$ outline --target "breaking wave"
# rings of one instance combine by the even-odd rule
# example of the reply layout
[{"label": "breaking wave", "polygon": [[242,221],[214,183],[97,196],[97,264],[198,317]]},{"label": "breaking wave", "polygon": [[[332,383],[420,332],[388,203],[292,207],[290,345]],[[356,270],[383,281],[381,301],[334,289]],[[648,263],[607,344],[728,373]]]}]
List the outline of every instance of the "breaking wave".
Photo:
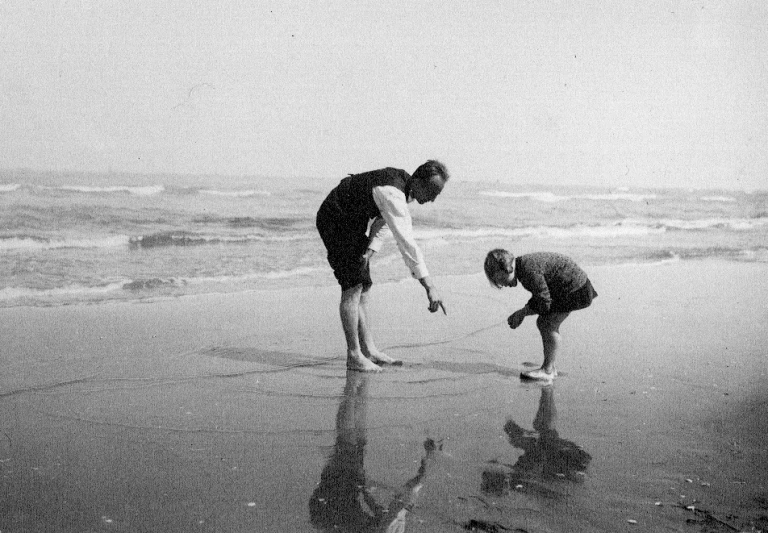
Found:
[{"label": "breaking wave", "polygon": [[128,243],[132,248],[158,248],[176,246],[192,246],[234,244],[247,244],[257,242],[280,242],[301,241],[313,239],[314,235],[301,233],[289,235],[273,234],[262,235],[256,234],[237,236],[207,235],[202,235],[189,232],[177,231],[179,232],[165,232],[143,236],[134,236],[129,238]]},{"label": "breaking wave", "polygon": [[117,300],[132,300],[163,296],[178,296],[186,293],[185,289],[192,287],[202,287],[202,293],[220,292],[222,290],[242,289],[247,282],[263,280],[279,280],[311,275],[328,270],[325,268],[308,266],[290,269],[248,273],[230,276],[226,275],[183,278],[154,278],[114,281],[97,285],[69,284],[62,286],[45,288],[7,287],[0,290],[0,301],[10,305],[24,305],[30,302],[46,305],[61,305],[78,302]]},{"label": "breaking wave", "polygon": [[0,251],[12,251],[56,249],[77,248],[111,248],[125,246],[129,244],[129,237],[121,235],[98,238],[68,239],[58,240],[35,236],[20,236],[0,237]]},{"label": "breaking wave", "polygon": [[536,192],[511,192],[503,191],[487,190],[478,192],[479,195],[492,197],[520,199],[531,199],[536,201],[549,203],[576,200],[607,201],[623,201],[640,202],[657,198],[657,194],[640,194],[621,192],[623,193],[593,194],[559,195],[546,191]]},{"label": "breaking wave", "polygon": [[592,237],[609,238],[633,235],[646,235],[662,233],[666,231],[665,227],[629,224],[618,224],[607,226],[603,225],[562,227],[552,226],[539,226],[512,228],[494,228],[460,229],[415,229],[416,238],[431,240],[445,239],[456,240],[478,240],[505,237],[519,238],[528,237],[551,238]]},{"label": "breaking wave", "polygon": [[121,193],[126,193],[138,196],[150,196],[159,194],[165,191],[165,187],[162,185],[140,186],[110,186],[106,187],[74,185],[62,185],[53,189],[64,191],[87,194],[98,194]]},{"label": "breaking wave", "polygon": [[271,192],[263,190],[224,190],[202,189],[198,193],[207,195],[227,197],[235,198],[259,196],[270,196]]}]

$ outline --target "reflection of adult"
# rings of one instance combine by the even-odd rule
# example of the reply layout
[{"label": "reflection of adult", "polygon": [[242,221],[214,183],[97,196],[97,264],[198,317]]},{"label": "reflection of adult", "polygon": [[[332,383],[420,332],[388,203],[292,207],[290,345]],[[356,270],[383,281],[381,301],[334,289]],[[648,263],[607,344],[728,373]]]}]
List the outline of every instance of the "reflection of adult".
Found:
[{"label": "reflection of adult", "polygon": [[440,193],[449,177],[447,170],[441,162],[430,160],[418,167],[412,176],[400,169],[388,168],[347,176],[327,196],[317,213],[316,224],[327,251],[328,260],[341,287],[340,315],[347,344],[347,367],[352,370],[369,371],[380,371],[378,364],[392,364],[397,362],[379,351],[376,347],[369,329],[367,311],[368,292],[372,284],[369,265],[370,257],[381,248],[383,236],[390,231],[394,236],[405,263],[426,290],[431,313],[445,308],[441,298],[429,275],[422,253],[413,236],[412,222],[407,203],[414,200],[421,204],[434,201]]},{"label": "reflection of adult", "polygon": [[425,453],[416,476],[407,482],[386,508],[377,503],[366,485],[364,466],[364,457],[366,441],[366,423],[368,375],[348,370],[345,387],[336,418],[336,440],[333,451],[321,474],[321,479],[309,502],[311,524],[325,531],[344,532],[404,532],[406,516],[410,510],[421,487],[424,476],[438,449],[434,441],[430,439],[424,442]]},{"label": "reflection of adult", "polygon": [[524,451],[508,473],[490,470],[483,473],[482,491],[493,494],[502,494],[508,489],[522,486],[522,490],[534,490],[550,496],[556,493],[541,486],[540,481],[565,480],[578,483],[583,481],[586,468],[591,460],[590,454],[571,441],[559,438],[556,428],[557,415],[553,397],[553,386],[542,387],[538,411],[533,422],[534,431],[526,431],[511,420],[507,421],[504,427],[511,445]]}]

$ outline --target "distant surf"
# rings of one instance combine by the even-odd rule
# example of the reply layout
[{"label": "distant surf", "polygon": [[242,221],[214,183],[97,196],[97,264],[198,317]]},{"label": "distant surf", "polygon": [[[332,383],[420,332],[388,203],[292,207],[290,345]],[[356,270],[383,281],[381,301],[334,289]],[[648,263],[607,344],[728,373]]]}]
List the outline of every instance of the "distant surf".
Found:
[{"label": "distant surf", "polygon": [[652,200],[657,198],[657,194],[635,194],[623,192],[619,193],[595,194],[558,195],[548,191],[534,192],[514,192],[491,190],[483,190],[478,193],[478,195],[502,198],[523,199],[530,199],[541,202],[560,202],[574,200],[609,201],[626,201],[639,202],[647,200]]},{"label": "distant surf", "polygon": [[431,240],[483,240],[499,238],[511,238],[532,237],[564,239],[581,236],[608,238],[631,235],[648,235],[666,232],[666,228],[662,225],[653,224],[649,225],[635,224],[626,224],[619,222],[607,225],[574,225],[569,227],[549,226],[526,226],[514,228],[484,227],[486,228],[464,229],[435,228],[415,229],[415,234],[418,239]]},{"label": "distant surf", "polygon": [[[337,180],[206,176],[178,176],[82,173],[24,173],[0,171],[0,294],[0,307],[129,301],[199,294],[336,284],[314,222],[317,209]],[[517,254],[540,250],[565,253],[584,265],[655,264],[703,259],[768,263],[768,192],[753,192],[549,186],[520,188],[515,186],[458,180],[449,184],[436,202],[425,205],[411,204],[414,233],[434,276],[477,274],[489,248],[507,247]],[[398,282],[411,276],[391,238],[370,262],[374,283]]]},{"label": "distant surf", "polygon": [[201,189],[198,193],[215,196],[219,196],[236,198],[240,197],[267,196],[271,195],[270,191],[258,190],[245,190],[241,191],[237,190],[217,190]]},{"label": "distant surf", "polygon": [[68,248],[113,248],[129,245],[129,236],[106,236],[98,238],[86,238],[56,239],[44,237],[30,236],[26,236],[10,237],[0,236],[0,250],[10,251],[63,249]]},{"label": "distant surf", "polygon": [[[0,301],[8,305],[26,305],[30,303],[48,306],[65,305],[73,303],[92,303],[100,301],[133,300],[160,297],[178,297],[186,294],[230,292],[246,288],[257,289],[260,280],[284,280],[315,275],[325,269],[318,267],[299,267],[293,269],[257,272],[234,276],[205,276],[186,278],[152,278],[114,281],[98,285],[68,284],[56,287],[42,288],[18,287],[6,287],[0,290]],[[250,285],[251,281],[258,284]]]},{"label": "distant surf", "polygon": [[58,190],[78,193],[89,194],[127,193],[139,196],[149,196],[162,193],[166,188],[162,185],[146,186],[142,187],[132,186],[115,186],[103,187],[75,185],[65,185],[54,188]]}]

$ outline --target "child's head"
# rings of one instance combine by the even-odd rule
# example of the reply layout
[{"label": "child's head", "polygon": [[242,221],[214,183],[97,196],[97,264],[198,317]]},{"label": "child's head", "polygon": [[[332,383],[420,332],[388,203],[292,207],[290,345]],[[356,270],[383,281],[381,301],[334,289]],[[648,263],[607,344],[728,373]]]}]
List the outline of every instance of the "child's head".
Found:
[{"label": "child's head", "polygon": [[514,262],[515,258],[513,254],[503,249],[494,249],[487,254],[484,265],[485,273],[491,285],[499,289],[505,286],[509,286],[509,279],[514,272]]}]

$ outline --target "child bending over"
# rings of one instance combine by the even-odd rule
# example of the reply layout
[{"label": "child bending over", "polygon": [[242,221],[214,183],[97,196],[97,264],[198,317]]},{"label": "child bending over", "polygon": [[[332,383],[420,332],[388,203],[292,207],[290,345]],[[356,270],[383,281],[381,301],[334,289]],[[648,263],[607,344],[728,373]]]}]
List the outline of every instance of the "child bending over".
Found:
[{"label": "child bending over", "polygon": [[526,305],[508,317],[509,328],[516,329],[528,315],[538,315],[537,324],[543,343],[544,361],[541,368],[521,373],[521,378],[542,381],[552,381],[556,375],[555,362],[560,342],[559,327],[572,311],[587,308],[597,295],[586,273],[570,258],[562,254],[550,252],[539,252],[526,254],[516,258],[505,249],[493,249],[486,257],[484,267],[486,275],[491,284],[497,288],[514,287],[519,283],[533,295]]}]

